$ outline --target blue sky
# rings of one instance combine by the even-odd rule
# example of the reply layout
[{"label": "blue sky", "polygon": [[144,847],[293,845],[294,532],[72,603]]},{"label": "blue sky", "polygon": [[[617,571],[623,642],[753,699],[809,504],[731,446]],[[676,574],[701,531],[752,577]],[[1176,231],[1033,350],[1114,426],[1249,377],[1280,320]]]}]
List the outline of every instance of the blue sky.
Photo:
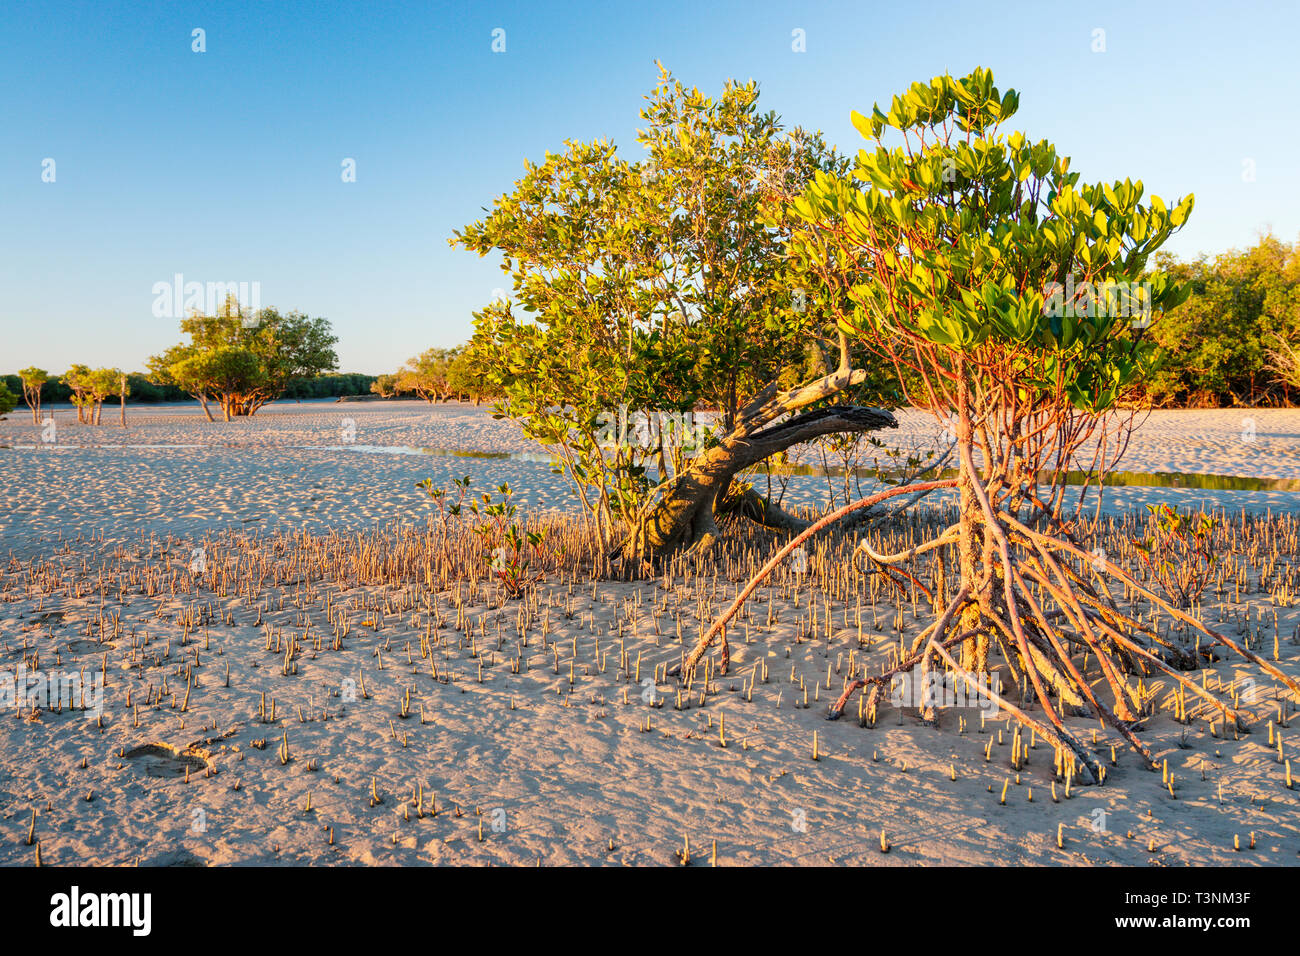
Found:
[{"label": "blue sky", "polygon": [[[1016,127],[1057,144],[1087,181],[1132,177],[1168,200],[1194,191],[1197,211],[1169,248],[1184,257],[1244,246],[1268,228],[1289,242],[1300,238],[1299,54],[1300,6],[1293,3],[1101,3],[573,2],[115,2],[4,4],[0,17],[0,372],[35,364],[60,373],[72,362],[141,369],[146,356],[180,340],[177,320],[153,315],[155,282],[259,281],[262,304],[328,317],[335,325],[342,370],[379,373],[431,345],[453,345],[469,336],[472,312],[506,282],[494,262],[448,246],[446,239],[522,175],[524,159],[562,148],[563,140],[609,137],[634,153],[638,111],[662,60],[685,82],[715,92],[727,77],[760,81],[763,106],[851,151],[861,142],[848,118],[916,81],[981,65],[1022,95]],[[342,182],[342,162],[356,162],[356,182]],[[206,53],[192,51],[195,28],[205,30]],[[505,53],[491,51],[496,28],[505,29]],[[791,49],[795,29],[805,31],[806,52]],[[55,182],[42,182],[45,159],[54,159]],[[1105,52],[1092,52],[1097,29],[1104,30]]]}]

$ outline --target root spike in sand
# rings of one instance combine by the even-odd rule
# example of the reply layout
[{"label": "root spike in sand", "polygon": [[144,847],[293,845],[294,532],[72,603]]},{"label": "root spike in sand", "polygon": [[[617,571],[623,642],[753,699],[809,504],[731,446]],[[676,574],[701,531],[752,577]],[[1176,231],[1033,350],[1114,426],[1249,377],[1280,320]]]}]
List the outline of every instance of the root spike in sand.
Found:
[{"label": "root spike in sand", "polygon": [[[994,812],[1027,835],[992,847],[977,837],[907,838],[927,858],[1013,863],[1035,858],[1050,831],[1073,862],[1093,859],[1089,830],[1072,839],[1059,813],[1091,773],[1127,805],[1176,808],[1205,839],[1156,845],[1150,830],[1107,851],[1124,864],[1217,860],[1249,849],[1249,830],[1232,820],[1272,792],[1277,823],[1260,815],[1251,860],[1283,846],[1296,791],[1287,726],[1297,709],[1290,684],[1255,666],[1244,650],[1293,678],[1299,666],[1300,519],[1288,513],[1216,516],[1209,538],[1220,563],[1185,615],[1208,622],[1204,631],[1181,618],[1132,545],[1158,531],[1158,517],[1104,513],[1070,549],[1037,541],[1001,515],[1011,573],[998,546],[990,578],[999,607],[989,616],[954,574],[954,509],[938,506],[869,525],[867,549],[857,528],[833,523],[790,550],[791,537],[756,527],[730,527],[708,552],[672,559],[651,578],[625,578],[603,562],[595,533],[572,515],[520,511],[517,519],[564,550],[542,577],[512,597],[489,572],[492,556],[470,523],[401,517],[363,529],[228,529],[188,539],[119,541],[104,551],[67,541],[11,557],[0,576],[0,611],[16,666],[60,668],[83,682],[70,702],[11,710],[9,746],[76,776],[62,804],[34,776],[12,786],[11,801],[24,809],[0,855],[14,863],[67,863],[75,850],[92,859],[159,860],[164,841],[110,826],[79,848],[63,818],[100,820],[159,798],[205,813],[207,830],[187,830],[187,846],[203,862],[314,861],[591,862],[611,859],[608,831],[588,844],[573,836],[576,821],[612,811],[619,863],[666,859],[697,865],[688,834],[706,833],[709,864],[733,864],[824,859],[861,864],[893,849],[886,826],[878,844],[826,851],[795,811],[859,800],[862,807],[907,805],[954,820],[952,834]],[[733,814],[698,796],[652,814],[644,794],[659,781],[704,772],[729,793],[753,760],[771,768]],[[683,671],[697,640],[725,621],[733,683],[711,653]],[[1126,573],[1101,584],[1090,561],[1095,547]],[[971,641],[989,638],[988,671],[967,668]],[[823,692],[829,718],[857,707],[858,721],[814,721]],[[96,677],[106,677],[102,712],[87,720]],[[207,569],[199,576],[183,570],[201,544]],[[911,575],[886,578],[872,563],[878,559]]]}]

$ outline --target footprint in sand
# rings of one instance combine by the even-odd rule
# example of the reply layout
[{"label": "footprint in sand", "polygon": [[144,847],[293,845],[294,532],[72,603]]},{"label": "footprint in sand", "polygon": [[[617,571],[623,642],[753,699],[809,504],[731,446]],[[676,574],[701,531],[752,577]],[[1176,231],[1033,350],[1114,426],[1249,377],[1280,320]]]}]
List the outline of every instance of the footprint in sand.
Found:
[{"label": "footprint in sand", "polygon": [[204,751],[188,748],[182,750],[162,742],[153,742],[136,747],[126,752],[124,758],[131,761],[148,776],[164,778],[183,775],[188,768],[192,772],[204,770],[208,767],[208,754]]},{"label": "footprint in sand", "polygon": [[101,653],[116,649],[117,645],[115,642],[101,642],[93,640],[83,639],[77,639],[69,642],[67,646],[68,651],[74,654],[91,653]]}]

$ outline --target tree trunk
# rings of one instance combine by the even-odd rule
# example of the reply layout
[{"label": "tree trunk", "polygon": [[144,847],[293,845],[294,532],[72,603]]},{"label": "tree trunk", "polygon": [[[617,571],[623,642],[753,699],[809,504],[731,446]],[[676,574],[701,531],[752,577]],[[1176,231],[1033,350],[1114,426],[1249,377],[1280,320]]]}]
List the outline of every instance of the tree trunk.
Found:
[{"label": "tree trunk", "polygon": [[[961,664],[964,670],[976,675],[988,673],[990,644],[987,624],[981,626],[981,606],[987,606],[992,600],[992,580],[981,592],[980,581],[993,544],[983,529],[983,513],[973,485],[974,477],[964,465],[959,464],[959,527],[958,550],[959,586],[976,599],[960,613],[959,632],[979,630],[977,635],[963,642],[961,650]],[[959,397],[956,440],[964,451],[973,447],[973,431],[963,382]],[[960,460],[974,460],[969,455],[963,455]]]},{"label": "tree trunk", "polygon": [[808,523],[790,515],[752,490],[732,489],[733,476],[739,471],[791,447],[827,434],[861,432],[898,427],[893,414],[881,409],[850,405],[840,405],[803,413],[772,427],[755,429],[754,425],[768,423],[791,409],[791,403],[773,400],[772,392],[767,390],[738,417],[736,426],[720,442],[700,453],[634,528],[617,552],[624,560],[653,563],[685,548],[707,549],[717,537],[716,515],[734,511],[768,526],[791,531],[802,530]]},{"label": "tree trunk", "polygon": [[977,635],[963,642],[961,648],[961,665],[964,670],[977,675],[987,673],[989,664],[990,642],[987,629],[981,628],[980,601],[991,599],[988,594],[980,594],[979,587],[984,550],[981,530],[980,507],[970,484],[969,476],[962,474],[958,486],[960,499],[959,510],[958,564],[960,586],[978,598],[960,613],[958,632],[979,631]]}]

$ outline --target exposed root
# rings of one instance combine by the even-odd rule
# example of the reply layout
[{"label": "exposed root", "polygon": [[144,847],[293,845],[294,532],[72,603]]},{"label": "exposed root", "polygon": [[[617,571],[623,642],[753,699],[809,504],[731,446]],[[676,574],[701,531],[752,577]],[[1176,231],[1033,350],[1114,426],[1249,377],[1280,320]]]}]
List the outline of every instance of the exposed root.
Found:
[{"label": "exposed root", "polygon": [[[1015,719],[1053,743],[1097,783],[1104,779],[1095,755],[1066,725],[1065,718],[1083,711],[1115,730],[1150,769],[1156,767],[1152,754],[1134,733],[1134,725],[1144,717],[1144,702],[1124,675],[1156,669],[1244,730],[1246,715],[1180,672],[1200,665],[1195,655],[1118,609],[1107,584],[1114,581],[1209,639],[1232,650],[1299,694],[1298,683],[1248,648],[1209,627],[1142,584],[1114,563],[1078,547],[1064,523],[1049,523],[1056,535],[1029,527],[1008,510],[995,506],[988,481],[977,478],[969,447],[962,447],[963,478],[940,483],[900,487],[843,507],[812,524],[781,547],[702,636],[679,669],[688,680],[710,646],[721,637],[726,668],[726,625],[760,584],[805,540],[854,511],[872,506],[886,498],[961,481],[972,507],[964,513],[965,526],[951,525],[929,539],[899,552],[881,553],[864,541],[855,550],[874,565],[874,570],[903,590],[907,582],[926,596],[937,617],[920,634],[907,657],[878,675],[853,677],[829,709],[828,720],[840,717],[854,696],[861,693],[872,708],[897,676],[920,668],[924,686],[933,667],[941,666]],[[1019,705],[989,689],[986,673],[974,673],[953,657],[952,649],[974,640],[995,640],[1022,695]],[[945,598],[942,587],[944,553],[966,541],[983,542],[975,575],[966,567],[956,597]],[[939,588],[934,596],[906,567],[922,554],[939,551]],[[936,716],[928,696],[921,706],[921,719],[931,722]],[[1030,712],[1037,704],[1041,717]]]},{"label": "exposed root", "polygon": [[730,620],[737,613],[754,590],[803,543],[819,531],[838,521],[846,515],[860,509],[870,507],[880,502],[904,493],[943,487],[955,487],[955,478],[910,486],[896,487],[861,500],[847,504],[823,517],[791,539],[766,563],[737,596],[731,605],[711,626],[681,664],[669,669],[669,675],[679,674],[685,679],[689,679],[705,653],[723,631]]}]

